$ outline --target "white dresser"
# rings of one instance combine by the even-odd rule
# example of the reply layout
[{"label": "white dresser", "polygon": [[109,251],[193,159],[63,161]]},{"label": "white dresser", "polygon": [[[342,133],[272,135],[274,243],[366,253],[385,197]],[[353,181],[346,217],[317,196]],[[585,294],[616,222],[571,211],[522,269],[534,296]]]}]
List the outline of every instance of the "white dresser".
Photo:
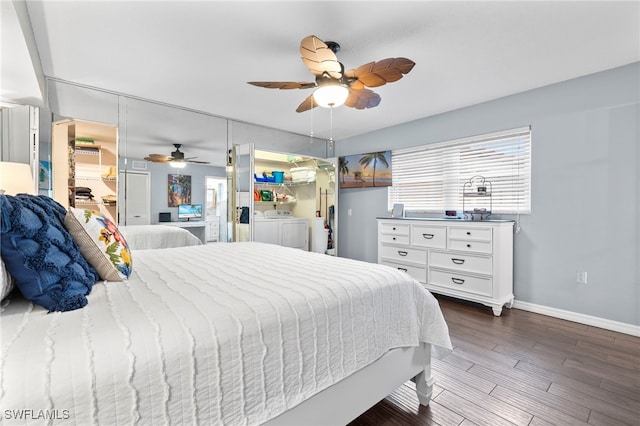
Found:
[{"label": "white dresser", "polygon": [[215,242],[219,241],[219,230],[220,232],[219,226],[220,216],[211,216],[207,215],[206,221],[207,225],[206,232],[206,242]]},{"label": "white dresser", "polygon": [[378,263],[383,264],[405,271],[422,283],[432,292],[480,303],[492,307],[494,315],[499,316],[505,303],[510,309],[513,303],[513,221],[494,220],[484,221],[470,221],[439,219],[396,219],[378,218]]}]

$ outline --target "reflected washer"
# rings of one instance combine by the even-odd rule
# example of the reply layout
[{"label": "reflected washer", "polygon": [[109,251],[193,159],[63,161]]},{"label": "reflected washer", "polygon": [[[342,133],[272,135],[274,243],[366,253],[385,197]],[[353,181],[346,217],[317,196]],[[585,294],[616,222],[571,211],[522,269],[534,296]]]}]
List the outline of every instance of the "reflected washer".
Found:
[{"label": "reflected washer", "polygon": [[292,212],[288,210],[268,210],[263,212],[263,217],[258,214],[254,214],[254,241],[280,245],[284,246],[297,248],[308,251],[309,247],[308,237],[309,233],[308,226],[308,220],[294,217]]}]

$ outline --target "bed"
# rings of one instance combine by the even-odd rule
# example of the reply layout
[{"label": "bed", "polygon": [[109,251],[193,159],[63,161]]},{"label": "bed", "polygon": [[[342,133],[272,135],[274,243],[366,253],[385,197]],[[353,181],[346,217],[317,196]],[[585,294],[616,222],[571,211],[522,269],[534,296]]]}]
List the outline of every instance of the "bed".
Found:
[{"label": "bed", "polygon": [[[389,267],[263,243],[245,242],[119,252],[117,272],[128,276],[120,281],[100,281],[92,285],[84,305],[64,306],[67,312],[49,311],[14,290],[2,303],[0,317],[0,401],[2,424],[181,424],[270,425],[345,424],[413,377],[421,404],[429,404],[433,382],[430,367],[432,349],[451,347],[447,327],[435,298],[407,274]],[[98,236],[112,247],[120,240],[117,228],[89,212],[63,209],[38,216],[44,221],[57,214],[66,222],[74,218],[96,220],[102,227]],[[12,235],[6,231],[5,200],[0,195],[3,217],[2,258],[10,272],[15,266],[7,252]],[[62,240],[56,245],[62,248],[74,245]],[[84,256],[74,257],[82,264]]]},{"label": "bed", "polygon": [[162,225],[142,225],[122,226],[118,227],[125,237],[131,250],[169,248],[198,245],[202,244],[201,240],[187,230],[179,227]]}]

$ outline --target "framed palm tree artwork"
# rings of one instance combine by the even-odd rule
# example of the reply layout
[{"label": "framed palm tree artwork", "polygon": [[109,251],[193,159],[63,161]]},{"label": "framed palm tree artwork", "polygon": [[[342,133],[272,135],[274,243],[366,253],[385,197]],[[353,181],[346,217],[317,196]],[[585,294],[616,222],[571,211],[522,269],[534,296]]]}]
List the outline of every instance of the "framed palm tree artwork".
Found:
[{"label": "framed palm tree artwork", "polygon": [[339,180],[340,188],[354,188],[377,187],[392,186],[392,173],[391,150],[383,151],[361,154],[339,157]]},{"label": "framed palm tree artwork", "polygon": [[181,204],[191,204],[191,175],[168,174],[168,207],[177,207]]}]

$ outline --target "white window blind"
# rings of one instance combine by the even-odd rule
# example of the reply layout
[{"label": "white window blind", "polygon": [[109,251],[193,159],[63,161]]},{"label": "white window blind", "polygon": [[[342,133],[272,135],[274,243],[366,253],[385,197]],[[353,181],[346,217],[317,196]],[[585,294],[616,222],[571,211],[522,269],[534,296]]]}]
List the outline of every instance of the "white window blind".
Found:
[{"label": "white window blind", "polygon": [[403,203],[406,210],[442,213],[446,210],[462,210],[462,191],[464,183],[474,176],[480,175],[492,183],[492,213],[531,213],[531,128],[527,127],[457,140],[392,151],[393,179],[392,186],[388,188],[388,205],[390,210],[395,203]]}]

